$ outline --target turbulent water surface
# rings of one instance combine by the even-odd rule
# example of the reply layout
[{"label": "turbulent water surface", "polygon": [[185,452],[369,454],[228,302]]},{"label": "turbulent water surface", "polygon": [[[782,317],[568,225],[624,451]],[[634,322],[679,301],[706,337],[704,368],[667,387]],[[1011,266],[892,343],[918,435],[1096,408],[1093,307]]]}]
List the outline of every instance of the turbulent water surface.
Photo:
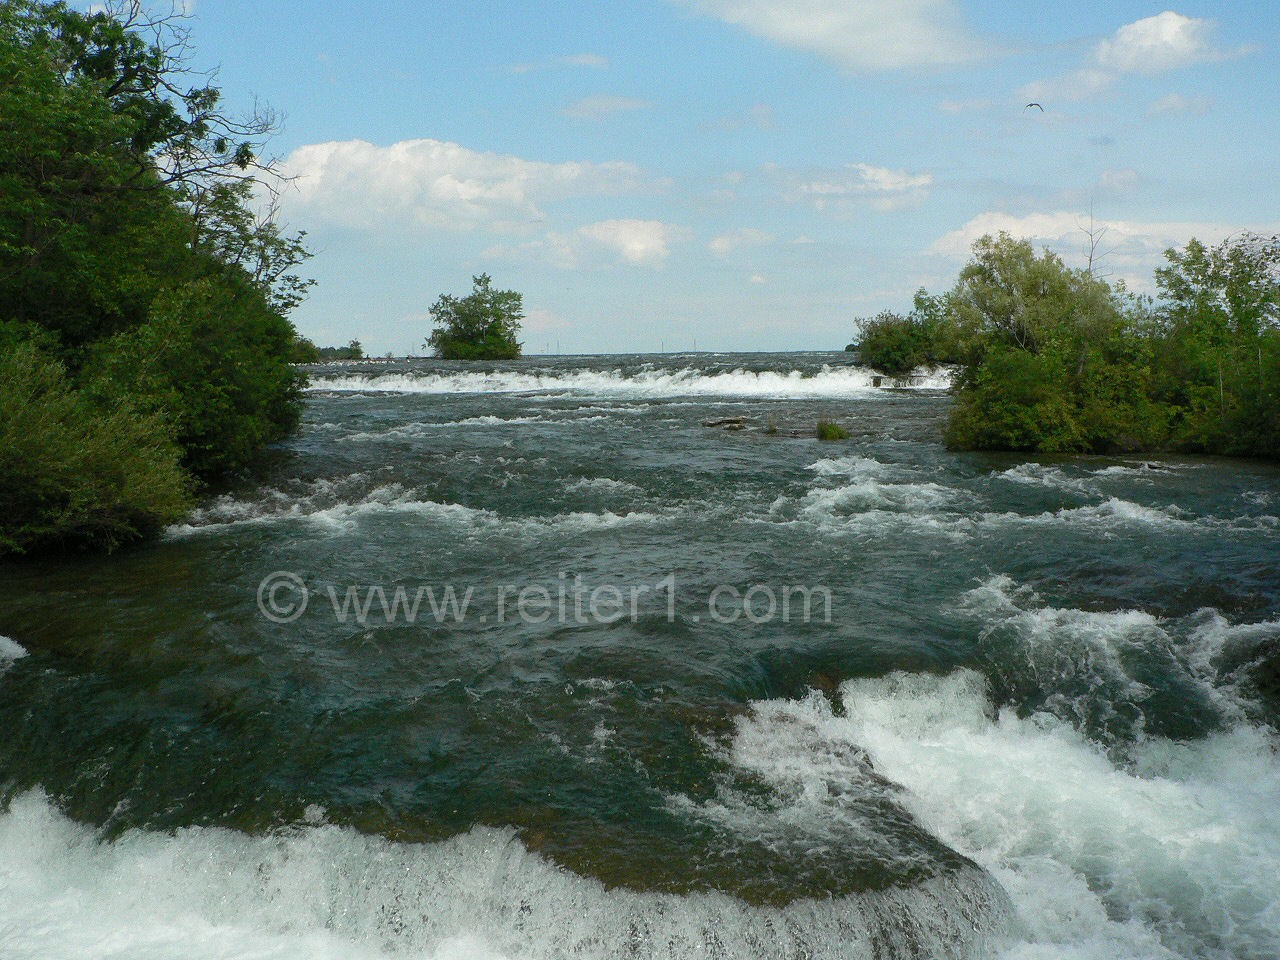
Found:
[{"label": "turbulent water surface", "polygon": [[[416,361],[316,368],[300,435],[275,452],[264,476],[208,501],[155,545],[102,559],[23,563],[0,569],[0,958],[569,957],[1280,957],[1280,781],[1274,665],[1280,633],[1280,471],[1265,465],[1206,459],[1049,459],[946,453],[938,440],[948,404],[942,376],[879,384],[837,355],[531,359],[494,368]],[[811,437],[819,417],[844,424],[850,439],[822,444]]]}]

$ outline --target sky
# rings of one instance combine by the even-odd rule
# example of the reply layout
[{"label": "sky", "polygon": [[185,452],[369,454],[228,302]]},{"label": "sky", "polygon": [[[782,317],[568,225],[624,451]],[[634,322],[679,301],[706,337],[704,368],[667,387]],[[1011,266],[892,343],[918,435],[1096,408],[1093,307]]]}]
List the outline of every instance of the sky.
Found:
[{"label": "sky", "polygon": [[523,295],[525,353],[839,349],[854,336],[857,318],[909,309],[916,289],[948,290],[978,237],[1006,229],[1081,265],[1093,230],[1100,272],[1149,293],[1164,250],[1194,236],[1211,243],[1243,230],[1280,232],[1280,11],[1274,3],[964,2],[957,0],[562,0],[556,3],[478,0],[371,1],[358,9],[332,0],[188,0],[195,66],[218,68],[217,83],[233,107],[262,101],[282,114],[283,128],[266,149],[290,177],[279,210],[290,230],[306,230],[316,287],[292,317],[300,332],[324,346],[358,339],[372,355],[419,353],[431,329],[430,306],[441,293],[467,294],[477,273]]}]

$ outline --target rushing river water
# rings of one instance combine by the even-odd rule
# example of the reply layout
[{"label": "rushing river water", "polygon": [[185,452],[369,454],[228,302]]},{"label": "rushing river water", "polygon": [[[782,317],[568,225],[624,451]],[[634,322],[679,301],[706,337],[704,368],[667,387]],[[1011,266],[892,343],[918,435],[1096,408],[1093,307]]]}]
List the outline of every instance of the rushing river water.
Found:
[{"label": "rushing river water", "polygon": [[[0,958],[733,957],[1257,958],[1280,957],[1280,768],[1275,675],[1258,666],[1280,646],[1280,469],[1236,460],[1025,457],[946,453],[939,440],[948,405],[942,377],[881,388],[839,354],[531,359],[491,368],[422,361],[316,367],[300,435],[276,452],[264,476],[209,501],[156,544],[108,557],[7,564],[0,577]],[[812,438],[819,417],[842,423],[850,438],[823,444]]]}]

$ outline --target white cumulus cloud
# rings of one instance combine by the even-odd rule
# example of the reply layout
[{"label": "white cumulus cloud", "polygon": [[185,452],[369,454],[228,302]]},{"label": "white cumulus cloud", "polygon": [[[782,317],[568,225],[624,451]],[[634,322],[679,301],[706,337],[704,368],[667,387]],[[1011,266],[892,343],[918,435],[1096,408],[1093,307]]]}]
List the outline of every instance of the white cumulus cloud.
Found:
[{"label": "white cumulus cloud", "polygon": [[1095,45],[1086,64],[1063,77],[1033,82],[1021,91],[1030,98],[1053,98],[1078,101],[1088,99],[1105,91],[1126,74],[1159,74],[1199,63],[1219,61],[1248,53],[1248,48],[1229,50],[1218,46],[1215,40],[1215,24],[1210,20],[1188,17],[1173,11],[1165,12],[1124,25]]},{"label": "white cumulus cloud", "polygon": [[1114,35],[1099,42],[1092,55],[1100,67],[1122,73],[1158,73],[1200,62],[1221,59],[1225,54],[1217,49],[1213,41],[1213,25],[1210,21],[1187,17],[1171,10],[1120,27]]},{"label": "white cumulus cloud", "polygon": [[517,64],[513,65],[509,68],[512,73],[523,74],[551,67],[577,67],[597,69],[603,69],[609,66],[608,58],[598,54],[585,52],[576,54],[555,57],[547,60]]},{"label": "white cumulus cloud", "polygon": [[590,224],[579,229],[579,236],[615,252],[628,264],[656,263],[665,260],[670,252],[670,245],[685,235],[683,228],[656,220],[624,219],[613,219]]},{"label": "white cumulus cloud", "polygon": [[570,270],[606,262],[615,262],[633,266],[660,266],[671,253],[671,247],[689,236],[688,228],[655,220],[631,219],[611,219],[588,224],[568,232],[550,231],[539,237],[518,244],[498,243],[486,250],[484,256],[514,261],[547,263],[560,269]]},{"label": "white cumulus cloud", "polygon": [[982,58],[992,52],[991,44],[974,36],[965,24],[957,4],[951,0],[683,0],[702,13],[740,27],[753,34],[785,46],[815,53],[840,65],[859,70],[882,70],[967,62]]},{"label": "white cumulus cloud", "polygon": [[284,202],[301,208],[307,216],[358,229],[392,226],[468,229],[541,220],[541,204],[583,195],[620,193],[637,187],[643,179],[639,168],[627,163],[541,162],[496,153],[475,151],[455,143],[428,139],[407,140],[384,147],[359,140],[327,142],[299,147],[284,160],[283,173],[294,179]]},{"label": "white cumulus cloud", "polygon": [[1186,96],[1178,93],[1170,93],[1158,99],[1150,106],[1149,111],[1152,115],[1185,113],[1192,114],[1205,114],[1210,110],[1213,104],[1213,99],[1205,95]]}]

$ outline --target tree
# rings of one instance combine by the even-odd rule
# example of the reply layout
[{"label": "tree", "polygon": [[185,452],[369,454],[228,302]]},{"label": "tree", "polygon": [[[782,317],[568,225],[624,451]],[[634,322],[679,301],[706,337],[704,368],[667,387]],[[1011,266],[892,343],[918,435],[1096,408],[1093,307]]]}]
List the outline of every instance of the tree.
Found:
[{"label": "tree", "polygon": [[443,359],[475,360],[511,359],[520,356],[521,346],[517,339],[523,317],[522,295],[516,291],[492,289],[492,280],[486,273],[473,278],[473,292],[462,299],[443,293],[431,308],[431,314],[436,327],[424,345]]},{"label": "tree", "polygon": [[1211,248],[1192,238],[1182,250],[1170,249],[1165,254],[1168,265],[1155,271],[1161,300],[1156,314],[1164,373],[1157,386],[1163,398],[1178,409],[1175,444],[1188,449],[1233,453],[1280,452],[1280,237],[1265,237],[1244,232]]},{"label": "tree", "polygon": [[320,351],[316,344],[311,340],[300,335],[295,335],[295,340],[290,353],[290,362],[296,364],[312,364],[320,361]]},{"label": "tree", "polygon": [[905,317],[891,311],[883,311],[872,319],[859,321],[860,335],[856,346],[860,362],[892,376],[904,375],[917,367],[949,362],[951,358],[945,333],[945,305],[941,298],[932,297],[922,288],[915,294],[912,312]]},{"label": "tree", "polygon": [[923,363],[928,346],[927,335],[923,328],[908,317],[886,310],[869,320],[859,320],[860,333],[857,348],[860,363],[892,376],[908,374]]},{"label": "tree", "polygon": [[108,547],[154,530],[184,502],[194,484],[247,466],[263,445],[285,436],[300,419],[300,375],[288,364],[297,335],[286,317],[312,284],[294,271],[307,257],[302,234],[287,236],[272,214],[257,216],[257,183],[273,189],[272,164],[258,159],[261,142],[275,124],[269,111],[234,119],[222,109],[218,88],[187,69],[188,36],[179,17],[147,18],[137,0],[111,5],[107,12],[80,13],[63,2],[0,0],[0,285],[0,393],[18,389],[19,402],[4,411],[26,429],[6,432],[5,484],[27,485],[36,493],[7,500],[12,516],[0,518],[0,552],[79,541]]},{"label": "tree", "polygon": [[157,296],[147,323],[95,345],[84,372],[85,390],[104,403],[123,397],[143,411],[166,417],[183,452],[183,464],[199,478],[220,478],[249,464],[263,445],[284,438],[297,426],[301,411],[300,393],[305,377],[289,365],[296,335],[292,326],[270,307],[245,275],[235,274],[228,278],[204,278]]},{"label": "tree", "polygon": [[254,185],[275,186],[273,166],[257,157],[261,141],[273,131],[274,117],[262,110],[239,120],[220,110],[220,91],[186,69],[188,38],[179,18],[145,19],[138,3],[116,4],[114,12],[78,13],[62,3],[4,0],[0,8],[0,199],[0,314],[21,321],[31,320],[57,333],[60,356],[74,373],[85,344],[147,321],[151,301],[162,289],[191,281],[232,264],[245,270],[282,315],[298,304],[310,285],[292,270],[308,256],[300,235],[286,236],[269,210],[265,219],[252,214]]},{"label": "tree", "polygon": [[1149,398],[1150,350],[1137,325],[1135,305],[1122,288],[1115,289],[1086,270],[1070,269],[1050,250],[1037,254],[1029,241],[1003,234],[975,241],[974,255],[945,299],[945,308],[962,363],[955,385],[955,401],[947,428],[947,444],[954,448],[1012,449],[1050,452],[1130,450],[1158,444],[1163,416]]}]

